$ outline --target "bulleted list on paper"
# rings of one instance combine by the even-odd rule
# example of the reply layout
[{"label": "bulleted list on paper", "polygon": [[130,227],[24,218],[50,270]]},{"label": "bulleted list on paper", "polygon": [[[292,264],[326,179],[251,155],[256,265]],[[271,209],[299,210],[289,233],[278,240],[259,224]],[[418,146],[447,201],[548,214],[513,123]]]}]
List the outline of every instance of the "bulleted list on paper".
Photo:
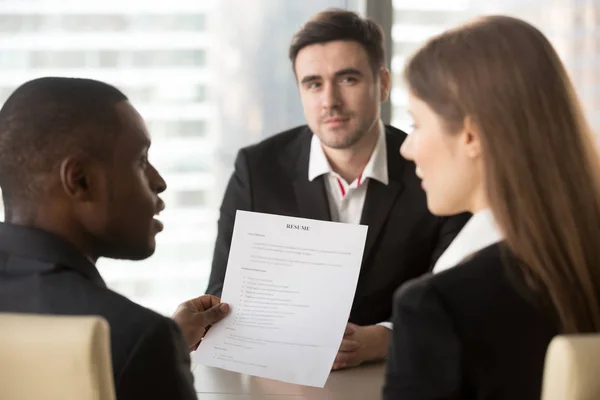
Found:
[{"label": "bulleted list on paper", "polygon": [[323,387],[326,381],[343,336],[357,284],[367,232],[367,226],[346,224],[241,211],[237,211],[236,218],[222,297],[222,301],[231,304],[231,315],[211,328],[192,358],[197,363],[242,373],[304,385]]}]

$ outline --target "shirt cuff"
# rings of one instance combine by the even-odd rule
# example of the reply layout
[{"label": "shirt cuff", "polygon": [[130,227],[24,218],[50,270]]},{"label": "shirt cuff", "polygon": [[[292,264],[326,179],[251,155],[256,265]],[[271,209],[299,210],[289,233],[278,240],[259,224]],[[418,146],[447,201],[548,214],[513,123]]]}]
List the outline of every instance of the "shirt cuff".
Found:
[{"label": "shirt cuff", "polygon": [[385,321],[387,322],[381,322],[375,325],[382,326],[383,326],[390,330],[393,330],[393,324],[391,322]]}]

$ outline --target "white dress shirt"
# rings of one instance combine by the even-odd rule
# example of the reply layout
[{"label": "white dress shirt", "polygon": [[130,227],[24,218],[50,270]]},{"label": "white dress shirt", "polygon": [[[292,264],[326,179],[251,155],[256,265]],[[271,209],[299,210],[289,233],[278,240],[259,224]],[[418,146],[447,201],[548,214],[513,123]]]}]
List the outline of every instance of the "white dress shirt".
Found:
[{"label": "white dress shirt", "polygon": [[373,152],[362,173],[352,182],[348,183],[337,173],[331,167],[324,152],[319,139],[315,134],[312,138],[309,162],[309,182],[322,175],[326,175],[325,186],[332,220],[336,222],[359,224],[370,178],[387,185],[389,184],[387,158],[387,150],[384,124],[380,122],[380,133]]},{"label": "white dress shirt", "polygon": [[[320,140],[315,134],[312,138],[309,161],[308,178],[310,182],[322,175],[326,175],[324,181],[332,221],[353,224],[360,224],[361,217],[369,182],[372,178],[388,186],[389,181],[388,176],[387,149],[384,124],[380,121],[379,135],[373,152],[362,173],[352,182],[348,183],[337,173],[333,170],[323,150]],[[392,324],[388,321],[377,324],[392,329]]]},{"label": "white dress shirt", "polygon": [[487,209],[475,213],[469,220],[437,261],[433,269],[433,273],[437,273],[455,266],[463,260],[474,253],[502,240],[502,236],[496,224],[491,210]]}]

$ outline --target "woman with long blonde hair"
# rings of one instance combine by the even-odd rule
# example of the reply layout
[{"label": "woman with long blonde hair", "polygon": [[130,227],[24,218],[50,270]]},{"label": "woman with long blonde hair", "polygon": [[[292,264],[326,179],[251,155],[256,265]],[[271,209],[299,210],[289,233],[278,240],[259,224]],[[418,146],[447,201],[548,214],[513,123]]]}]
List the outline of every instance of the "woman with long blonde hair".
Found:
[{"label": "woman with long blonde hair", "polygon": [[394,330],[384,391],[384,399],[539,399],[546,346],[557,333],[600,332],[600,166],[594,141],[569,78],[555,50],[543,34],[525,21],[505,16],[484,17],[430,39],[410,60],[404,73],[409,89],[409,108],[416,126],[400,150],[403,157],[415,162],[417,175],[421,178],[431,213],[447,216],[469,210],[474,216],[451,246],[458,250],[474,246],[468,241],[482,231],[498,230],[497,242],[464,254],[457,266],[405,285],[396,295],[394,307]]}]

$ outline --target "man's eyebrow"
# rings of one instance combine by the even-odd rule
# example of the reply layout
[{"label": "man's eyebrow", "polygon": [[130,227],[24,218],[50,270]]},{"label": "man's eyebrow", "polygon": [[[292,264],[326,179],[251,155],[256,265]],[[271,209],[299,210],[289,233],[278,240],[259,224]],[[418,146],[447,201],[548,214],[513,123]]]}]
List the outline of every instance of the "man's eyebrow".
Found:
[{"label": "man's eyebrow", "polygon": [[[355,68],[345,68],[336,72],[335,72],[334,76],[337,77],[343,76],[350,75],[362,76],[363,75],[361,71]],[[322,79],[319,75],[308,75],[301,80],[301,84],[303,84],[315,81]]]},{"label": "man's eyebrow", "polygon": [[335,75],[337,77],[347,75],[356,75],[361,76],[363,75],[362,72],[355,68],[346,68],[336,72]]},{"label": "man's eyebrow", "polygon": [[138,141],[139,146],[144,149],[149,149],[151,145],[151,141],[150,140],[144,132],[140,131],[137,133],[139,133],[141,137],[140,138]]},{"label": "man's eyebrow", "polygon": [[301,84],[305,84],[306,83],[315,81],[321,79],[321,77],[317,75],[308,75],[301,80]]}]

